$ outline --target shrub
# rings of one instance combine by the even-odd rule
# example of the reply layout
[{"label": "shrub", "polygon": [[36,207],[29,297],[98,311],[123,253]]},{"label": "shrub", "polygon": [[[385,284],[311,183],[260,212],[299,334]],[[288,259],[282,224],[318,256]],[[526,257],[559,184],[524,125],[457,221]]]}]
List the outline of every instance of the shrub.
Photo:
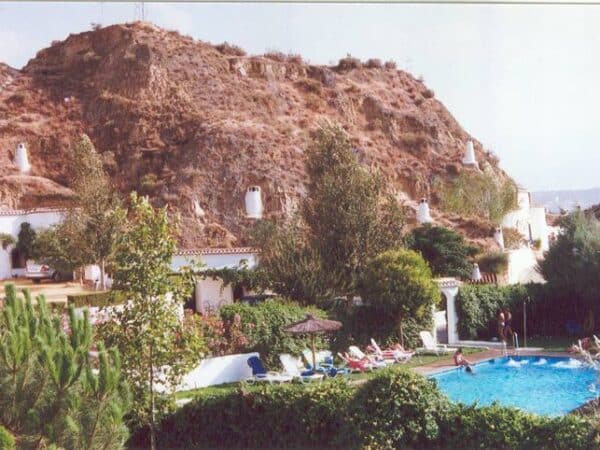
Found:
[{"label": "shrub", "polygon": [[383,67],[383,65],[380,59],[374,58],[370,58],[372,59],[369,59],[365,62],[364,67],[372,69],[375,68],[379,69]]},{"label": "shrub", "polygon": [[245,56],[246,52],[241,48],[235,45],[232,45],[226,42],[223,43],[215,46],[215,49],[219,51],[221,53],[225,55],[232,56]]},{"label": "shrub", "polygon": [[497,251],[499,252],[488,252],[480,256],[477,260],[480,270],[483,272],[498,274],[502,274],[506,272],[508,268],[508,255],[505,253]]},{"label": "shrub", "polygon": [[397,66],[396,62],[392,60],[389,60],[384,63],[384,67],[387,69],[396,69],[397,67]]},{"label": "shrub", "polygon": [[4,427],[0,425],[0,449],[5,450],[11,450],[15,449],[15,440],[11,433],[7,431]]},{"label": "shrub", "polygon": [[285,62],[286,60],[286,55],[283,53],[279,51],[272,51],[265,53],[263,56],[268,59],[279,62]]},{"label": "shrub", "polygon": [[480,216],[498,222],[508,212],[516,208],[516,187],[512,181],[508,179],[502,180],[489,173],[472,171],[462,171],[459,175],[449,182],[438,181],[435,185],[435,190],[440,199],[440,206],[444,211],[459,214],[474,216]]},{"label": "shrub", "polygon": [[[521,285],[504,286],[490,285],[461,286],[457,299],[458,332],[461,339],[488,339],[497,335],[497,325],[496,318],[498,309],[508,307],[512,309],[516,307],[520,308],[523,300],[527,295],[527,289]],[[517,315],[514,310],[513,316]]]},{"label": "shrub", "polygon": [[549,418],[532,415],[512,408],[502,407],[498,405],[483,407],[456,405],[451,410],[447,417],[447,422],[443,423],[444,448],[459,448],[467,450],[472,450],[484,448],[525,450],[530,449],[590,449],[594,448],[592,427],[588,421],[575,416],[568,416]]},{"label": "shrub", "polygon": [[355,427],[362,444],[367,448],[395,449],[400,448],[429,448],[440,436],[440,423],[444,420],[450,406],[446,398],[436,387],[435,382],[407,370],[388,370],[364,384],[358,391],[351,404],[349,425]]},{"label": "shrub", "polygon": [[67,304],[72,305],[77,308],[86,306],[91,307],[100,307],[120,304],[125,301],[123,294],[118,291],[108,291],[106,292],[96,292],[67,295]]},{"label": "shrub", "polygon": [[466,243],[463,236],[451,229],[427,224],[414,229],[407,238],[408,246],[422,255],[431,267],[432,271],[435,276],[450,276],[464,278],[468,278],[471,274],[472,265],[468,258],[477,253],[477,248]]},{"label": "shrub", "polygon": [[307,92],[308,92],[320,95],[323,87],[322,83],[316,80],[308,78],[306,78],[296,82],[296,86],[297,86]]},{"label": "shrub", "polygon": [[430,89],[427,89],[422,92],[423,97],[427,99],[432,98],[435,96],[434,91]]},{"label": "shrub", "polygon": [[[347,418],[344,413],[355,390],[343,380],[329,380],[322,383],[308,385],[264,386],[248,388],[244,387],[234,392],[203,395],[184,406],[161,423],[158,447],[195,449],[214,448],[327,448],[352,447],[352,435],[339,433]],[[143,433],[138,433],[129,444],[138,445],[145,443]]]},{"label": "shrub", "polygon": [[280,363],[278,357],[279,353],[289,353],[298,356],[309,344],[309,338],[296,336],[284,331],[285,325],[304,319],[307,313],[320,317],[324,317],[326,313],[315,308],[304,308],[296,303],[277,299],[265,301],[255,306],[239,303],[224,306],[219,311],[221,319],[227,323],[233,323],[238,315],[241,322],[242,333],[247,338],[247,344],[240,347],[240,351],[249,352],[258,352],[265,363],[270,368],[279,367]]},{"label": "shrub", "polygon": [[522,234],[515,228],[508,227],[504,227],[502,231],[503,231],[503,236],[505,247],[508,249],[517,249],[524,245],[526,241]]},{"label": "shrub", "polygon": [[360,68],[362,65],[359,59],[349,56],[348,57],[340,59],[336,68],[336,70],[341,71],[349,71],[351,70]]}]

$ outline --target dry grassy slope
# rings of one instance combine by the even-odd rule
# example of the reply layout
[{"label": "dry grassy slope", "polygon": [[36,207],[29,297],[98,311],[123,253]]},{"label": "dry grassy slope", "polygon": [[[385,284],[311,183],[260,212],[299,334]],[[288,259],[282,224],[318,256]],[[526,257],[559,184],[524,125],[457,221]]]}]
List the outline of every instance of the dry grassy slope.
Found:
[{"label": "dry grassy slope", "polygon": [[[379,169],[400,198],[416,199],[430,194],[431,181],[436,177],[451,177],[461,170],[460,162],[466,140],[470,137],[426,86],[410,74],[393,68],[311,66],[297,57],[243,56],[229,47],[217,47],[144,23],[112,26],[72,36],[39,52],[21,72],[0,65],[0,167],[3,173],[16,176],[11,161],[17,141],[26,141],[30,150],[34,176],[47,178],[46,198],[34,197],[25,189],[10,188],[0,179],[0,202],[12,206],[66,202],[68,194],[62,187],[68,141],[80,132],[87,132],[105,157],[116,186],[124,192],[141,188],[159,203],[168,203],[182,212],[184,231],[183,246],[191,247],[240,243],[247,223],[242,202],[248,185],[261,185],[268,216],[277,217],[291,210],[304,190],[303,150],[309,139],[309,132],[323,119],[340,122],[348,132],[363,164]],[[442,223],[457,226],[473,239],[488,236],[490,225],[481,221],[437,216]],[[477,158],[501,176],[505,176],[475,140]],[[207,214],[203,220],[193,217],[192,200],[197,198]]]}]

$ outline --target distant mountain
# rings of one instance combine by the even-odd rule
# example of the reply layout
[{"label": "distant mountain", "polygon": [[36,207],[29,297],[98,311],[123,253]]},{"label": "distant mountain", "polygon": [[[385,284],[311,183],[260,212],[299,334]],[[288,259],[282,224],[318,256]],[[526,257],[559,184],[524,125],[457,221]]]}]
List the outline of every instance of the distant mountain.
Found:
[{"label": "distant mountain", "polygon": [[547,191],[532,192],[532,199],[535,203],[546,207],[549,212],[558,212],[562,209],[569,211],[574,210],[577,206],[581,206],[581,208],[586,209],[596,204],[600,203],[600,188],[593,188],[584,190],[569,190]]}]

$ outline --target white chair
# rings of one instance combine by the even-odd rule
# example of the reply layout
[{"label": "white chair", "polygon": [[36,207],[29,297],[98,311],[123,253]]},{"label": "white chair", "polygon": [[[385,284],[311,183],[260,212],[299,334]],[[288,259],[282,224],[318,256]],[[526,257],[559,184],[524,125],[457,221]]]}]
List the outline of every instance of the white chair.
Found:
[{"label": "white chair", "polygon": [[371,343],[373,347],[376,351],[378,356],[384,360],[393,362],[398,363],[405,363],[409,361],[416,352],[403,351],[394,349],[390,349],[383,351],[379,346],[375,340],[371,337]]},{"label": "white chair", "polygon": [[423,343],[423,347],[417,349],[417,353],[434,353],[437,355],[451,353],[456,352],[457,348],[448,347],[444,344],[438,344],[429,331],[421,331],[419,334],[421,339]]},{"label": "white chair", "polygon": [[349,346],[349,351],[350,355],[360,360],[367,360],[376,368],[380,368],[385,367],[389,364],[384,360],[380,359],[380,360],[372,356],[368,356],[363,352],[356,346]]},{"label": "white chair", "polygon": [[300,379],[302,382],[309,381],[321,381],[324,377],[324,375],[320,373],[308,372],[302,372],[300,368],[301,363],[299,358],[295,358],[288,354],[280,354],[279,357],[282,364],[284,368],[284,373],[294,378]]}]

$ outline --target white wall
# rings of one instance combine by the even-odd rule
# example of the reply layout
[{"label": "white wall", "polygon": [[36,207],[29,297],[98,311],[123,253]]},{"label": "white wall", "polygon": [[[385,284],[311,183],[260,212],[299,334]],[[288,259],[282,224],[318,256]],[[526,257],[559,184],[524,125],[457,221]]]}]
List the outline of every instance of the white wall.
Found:
[{"label": "white wall", "polygon": [[227,383],[238,382],[252,376],[252,371],[247,362],[250,357],[254,356],[259,357],[259,353],[250,353],[246,354],[237,354],[211,358],[203,359],[197,367],[183,377],[182,382],[177,390],[179,391],[188,390]]}]

